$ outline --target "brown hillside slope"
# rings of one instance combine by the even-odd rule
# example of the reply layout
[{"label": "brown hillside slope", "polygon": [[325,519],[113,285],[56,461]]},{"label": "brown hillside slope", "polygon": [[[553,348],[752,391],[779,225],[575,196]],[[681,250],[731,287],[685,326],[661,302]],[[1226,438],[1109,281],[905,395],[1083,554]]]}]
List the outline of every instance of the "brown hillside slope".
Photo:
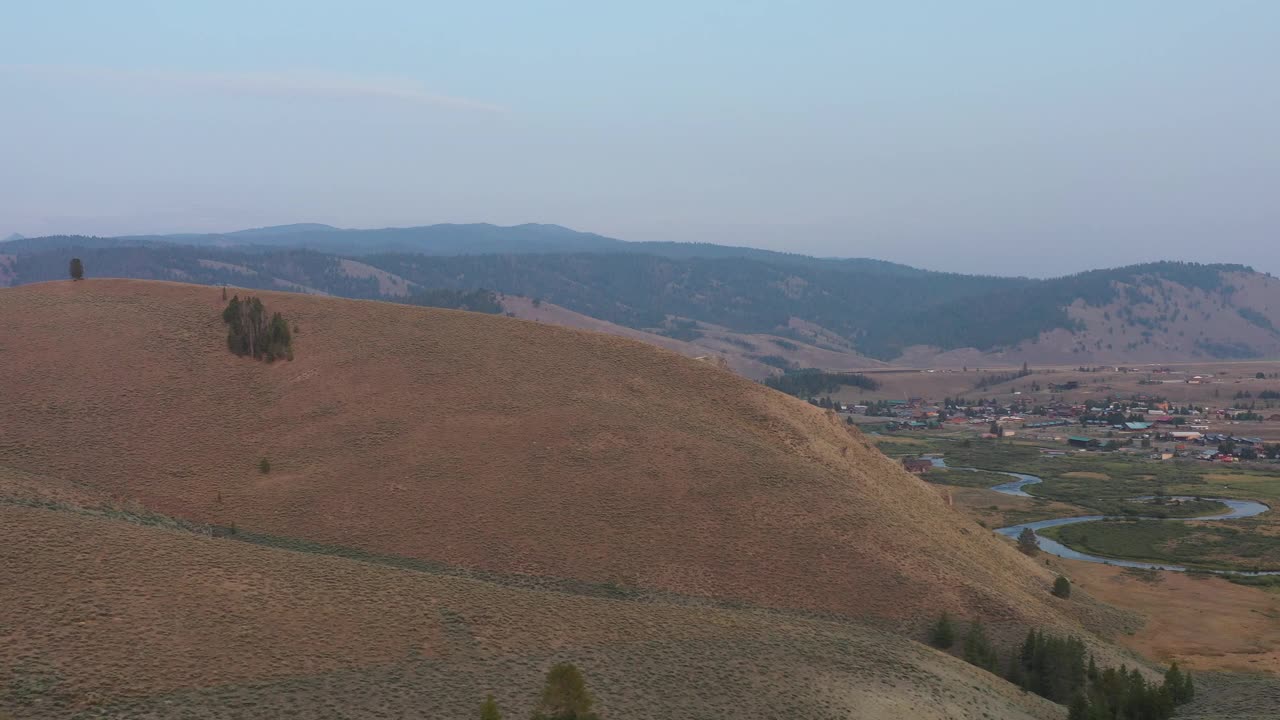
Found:
[{"label": "brown hillside slope", "polygon": [[[880,367],[886,364],[852,352],[827,349],[810,344],[772,335],[736,333],[726,328],[699,322],[695,326],[700,335],[692,341],[685,341],[605,321],[543,301],[536,304],[530,298],[506,295],[501,300],[504,311],[518,318],[625,337],[661,347],[689,357],[723,358],[730,368],[745,377],[760,380],[780,373],[779,369],[757,359],[770,356],[784,359],[795,367],[842,371]],[[829,345],[836,341],[818,326],[793,320],[794,324]]]},{"label": "brown hillside slope", "polygon": [[242,717],[370,718],[469,717],[484,694],[495,693],[510,717],[521,717],[536,701],[541,674],[556,661],[571,660],[583,668],[606,717],[1060,718],[1061,710],[969,665],[901,638],[855,624],[788,618],[761,612],[621,601],[519,589],[311,554],[284,551],[73,512],[0,503],[0,626],[6,629],[0,653],[0,709],[16,718],[111,717],[203,719]]},{"label": "brown hillside slope", "polygon": [[[917,346],[907,349],[895,363],[913,366],[966,366],[1037,364],[1092,364],[1163,363],[1214,359],[1274,359],[1280,356],[1280,279],[1256,272],[1225,272],[1223,289],[1211,291],[1190,287],[1165,279],[1138,285],[1113,283],[1120,295],[1109,304],[1092,306],[1079,299],[1066,308],[1068,316],[1080,326],[1074,331],[1059,329],[1045,332],[1014,347],[986,353],[970,348],[941,352],[936,348]],[[1132,302],[1139,295],[1144,302]]]},{"label": "brown hillside slope", "polygon": [[[1048,572],[944,504],[937,494],[820,410],[709,365],[624,339],[478,314],[265,292],[266,303],[300,325],[295,361],[270,365],[232,356],[225,348],[218,288],[141,281],[93,280],[32,285],[0,291],[0,465],[80,484],[182,518],[471,568],[641,587],[782,607],[915,623],[942,610],[999,621],[1065,624],[1062,614],[1090,607],[1085,597],[1065,604],[1048,595]],[[263,456],[274,466],[265,476],[256,467]]]}]

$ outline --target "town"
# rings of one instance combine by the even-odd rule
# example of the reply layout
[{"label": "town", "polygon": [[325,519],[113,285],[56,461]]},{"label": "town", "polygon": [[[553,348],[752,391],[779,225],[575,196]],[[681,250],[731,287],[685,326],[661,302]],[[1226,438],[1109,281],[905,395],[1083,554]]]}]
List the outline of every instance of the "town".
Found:
[{"label": "town", "polygon": [[[1117,452],[1163,460],[1182,458],[1223,463],[1280,461],[1280,376],[1275,364],[1255,363],[1248,373],[1179,370],[1167,367],[1129,368],[1023,369],[1005,374],[970,371],[915,371],[911,373],[867,373],[878,380],[876,389],[842,387],[837,392],[807,399],[813,404],[832,410],[848,423],[879,434],[926,432],[945,436],[996,439],[1011,438],[1040,445],[1043,452]],[[922,392],[898,399],[886,397],[888,391],[912,387],[912,374],[925,380],[914,384],[919,391],[933,386],[950,393],[931,398]],[[929,382],[941,375],[970,380],[967,391],[956,383]]]}]

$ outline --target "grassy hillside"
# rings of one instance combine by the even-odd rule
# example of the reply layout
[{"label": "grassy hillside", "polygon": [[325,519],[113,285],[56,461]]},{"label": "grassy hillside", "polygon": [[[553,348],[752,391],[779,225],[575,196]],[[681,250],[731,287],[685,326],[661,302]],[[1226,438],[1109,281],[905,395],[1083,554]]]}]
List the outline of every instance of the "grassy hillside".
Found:
[{"label": "grassy hillside", "polygon": [[606,717],[698,717],[1031,718],[1061,717],[1061,710],[956,659],[861,624],[663,602],[632,602],[511,587],[488,582],[262,547],[130,519],[126,513],[89,512],[61,489],[38,503],[17,504],[12,473],[0,473],[0,568],[0,621],[8,630],[0,651],[0,710],[19,718],[342,718],[471,717],[482,697],[492,692],[511,717],[522,717],[536,701],[542,674],[555,662],[572,661],[583,669]]},{"label": "grassy hillside", "polygon": [[[482,315],[275,293],[264,294],[269,307],[298,324],[294,362],[268,365],[237,358],[225,350],[218,289],[132,281],[85,281],[26,286],[0,292],[0,356],[5,357],[0,464],[81,484],[165,514],[250,531],[494,572],[576,580],[909,623],[943,610],[1000,621],[1061,622],[1059,610],[1044,593],[1052,577],[989,533],[961,519],[933,490],[869,447],[863,438],[817,409],[703,363],[623,339]],[[270,458],[270,475],[257,471],[262,457]]]},{"label": "grassy hillside", "polygon": [[168,283],[88,280],[0,290],[0,428],[0,628],[0,708],[21,717],[349,717],[462,716],[491,691],[518,717],[533,703],[541,672],[562,658],[582,664],[610,717],[1056,717],[1062,711],[911,639],[940,611],[988,622],[998,638],[1012,639],[1029,625],[1104,630],[1115,615],[1082,593],[1068,604],[1048,595],[1051,573],[945,505],[939,495],[822,411],[716,367],[628,340],[489,315],[269,292],[266,305],[297,324],[293,362],[259,363],[226,351],[219,289]]}]

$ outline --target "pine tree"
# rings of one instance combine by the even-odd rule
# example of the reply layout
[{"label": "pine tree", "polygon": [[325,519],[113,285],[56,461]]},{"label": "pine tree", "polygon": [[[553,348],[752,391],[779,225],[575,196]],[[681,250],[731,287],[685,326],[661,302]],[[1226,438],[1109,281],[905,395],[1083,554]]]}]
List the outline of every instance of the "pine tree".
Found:
[{"label": "pine tree", "polygon": [[73,281],[78,281],[83,279],[84,275],[84,269],[83,264],[80,258],[75,257],[70,260],[69,267],[69,274]]},{"label": "pine tree", "polygon": [[1038,538],[1035,533],[1031,528],[1027,527],[1020,532],[1017,539],[1018,549],[1025,554],[1033,556],[1040,551]]},{"label": "pine tree", "polygon": [[1088,720],[1089,716],[1089,701],[1083,691],[1077,691],[1073,696],[1069,706],[1068,715],[1068,720]]},{"label": "pine tree", "polygon": [[1168,692],[1172,702],[1176,705],[1181,705],[1191,701],[1194,697],[1194,685],[1189,673],[1182,673],[1175,660],[1166,672],[1164,678],[1164,687]]},{"label": "pine tree", "polygon": [[980,621],[975,619],[970,625],[964,641],[963,656],[966,661],[974,665],[988,670],[994,673],[998,666],[998,657]]},{"label": "pine tree", "polygon": [[955,637],[955,632],[954,627],[947,613],[943,612],[936,624],[931,628],[930,635],[930,644],[941,649],[949,649],[954,645]]},{"label": "pine tree", "polygon": [[538,707],[533,716],[534,720],[595,720],[598,716],[590,711],[593,699],[586,688],[584,679],[579,670],[571,663],[561,663],[554,666],[548,673],[542,697]]},{"label": "pine tree", "polygon": [[492,695],[489,695],[481,705],[480,710],[480,720],[501,720],[501,714],[498,706]]}]

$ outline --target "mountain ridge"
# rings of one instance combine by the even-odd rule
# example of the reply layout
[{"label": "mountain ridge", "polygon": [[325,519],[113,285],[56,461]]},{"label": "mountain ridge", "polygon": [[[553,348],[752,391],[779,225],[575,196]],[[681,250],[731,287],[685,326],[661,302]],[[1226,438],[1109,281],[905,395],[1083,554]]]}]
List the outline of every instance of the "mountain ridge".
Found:
[{"label": "mountain ridge", "polygon": [[[63,277],[69,253],[81,253],[91,274],[296,289],[348,297],[412,302],[414,293],[432,290],[471,292],[481,289],[548,302],[613,325],[707,346],[713,352],[753,363],[752,376],[760,377],[762,359],[776,370],[804,367],[847,371],[886,362],[910,367],[1035,363],[1074,364],[1280,357],[1280,284],[1244,265],[1160,262],[1084,272],[1046,280],[941,273],[869,259],[832,259],[706,244],[629,243],[555,226],[530,224],[508,228],[492,225],[430,226],[444,241],[436,249],[458,248],[478,238],[489,247],[520,247],[522,251],[441,255],[399,252],[342,255],[313,249],[259,244],[259,240],[286,245],[304,237],[344,237],[342,229],[296,230],[297,225],[251,230],[243,243],[222,244],[228,235],[203,236],[202,244],[176,243],[191,238],[88,238],[65,236],[0,243],[7,262],[0,284],[20,284]],[[751,337],[765,335],[834,352],[812,365]],[[413,228],[358,232],[414,234]]]}]

